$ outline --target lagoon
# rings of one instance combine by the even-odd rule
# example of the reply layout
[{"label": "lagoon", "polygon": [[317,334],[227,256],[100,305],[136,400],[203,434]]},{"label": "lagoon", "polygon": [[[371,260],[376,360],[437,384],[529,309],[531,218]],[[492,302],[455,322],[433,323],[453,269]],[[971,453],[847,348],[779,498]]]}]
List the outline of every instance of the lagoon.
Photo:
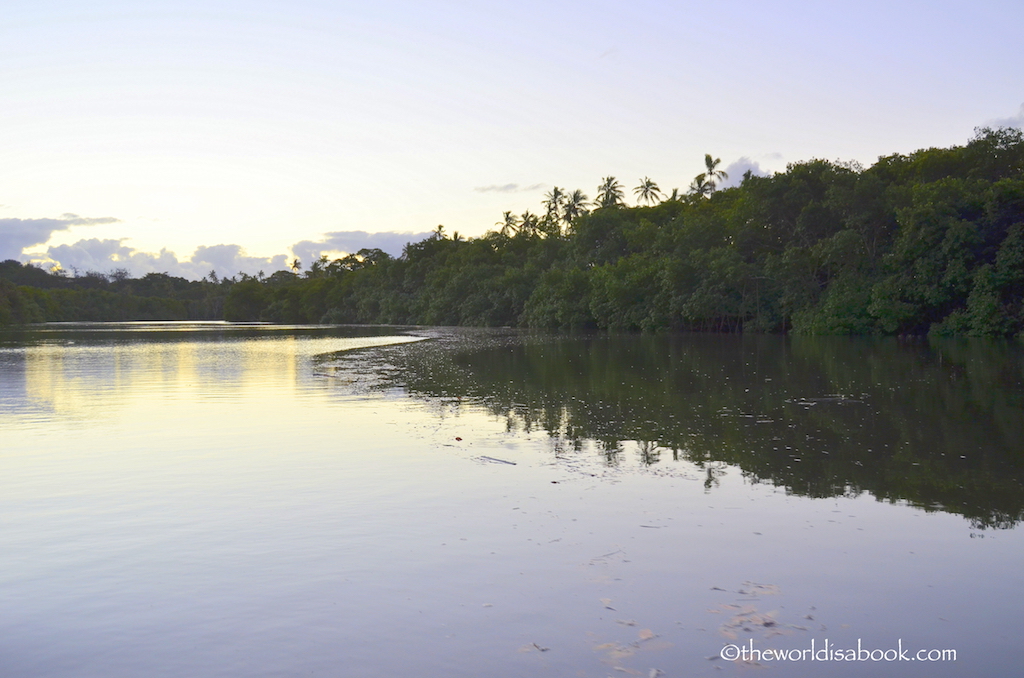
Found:
[{"label": "lagoon", "polygon": [[[1017,669],[1016,601],[1024,595],[1024,540],[1018,526],[1024,513],[1024,351],[1009,343],[765,337],[565,335],[498,330],[232,325],[221,323],[129,323],[43,326],[0,335],[0,601],[0,672],[5,676],[472,676],[743,675],[757,667],[778,676],[1013,675]],[[731,657],[731,647],[792,653],[827,643],[835,650],[867,650],[867,661]],[[891,648],[940,652],[938,661],[871,661]]]}]

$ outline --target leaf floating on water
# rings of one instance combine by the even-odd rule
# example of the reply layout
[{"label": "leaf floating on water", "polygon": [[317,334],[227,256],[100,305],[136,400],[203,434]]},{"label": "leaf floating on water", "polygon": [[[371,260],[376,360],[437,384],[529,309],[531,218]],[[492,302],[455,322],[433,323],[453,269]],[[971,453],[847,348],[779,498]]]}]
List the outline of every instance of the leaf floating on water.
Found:
[{"label": "leaf floating on water", "polygon": [[606,608],[604,609],[615,610],[615,608],[610,606],[612,601],[610,598],[601,598],[600,601],[604,606]]},{"label": "leaf floating on water", "polygon": [[619,619],[621,620],[616,620],[616,624],[617,623],[624,626],[633,626],[633,627],[637,626],[637,622],[633,620],[625,620]]},{"label": "leaf floating on water", "polygon": [[550,650],[551,649],[547,647],[543,647],[534,642],[532,644],[537,650],[541,652],[545,652]]},{"label": "leaf floating on water", "polygon": [[638,636],[641,641],[653,639],[658,636],[652,630],[648,629],[642,629],[638,634]]}]

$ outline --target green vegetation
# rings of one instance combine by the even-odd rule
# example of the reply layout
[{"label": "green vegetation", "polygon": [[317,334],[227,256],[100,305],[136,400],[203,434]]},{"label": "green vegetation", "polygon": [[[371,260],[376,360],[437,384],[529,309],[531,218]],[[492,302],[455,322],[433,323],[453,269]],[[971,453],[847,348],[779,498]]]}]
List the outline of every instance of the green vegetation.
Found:
[{"label": "green vegetation", "polygon": [[72,277],[62,273],[51,273],[11,260],[0,262],[0,325],[41,322],[86,321],[202,320],[219,319],[223,317],[225,299],[236,280],[219,280],[212,274],[213,280],[192,281],[159,273],[151,273],[139,279],[130,279],[125,271],[115,271],[109,274],[90,272]]},{"label": "green vegetation", "polygon": [[[624,204],[625,187],[613,176],[603,178],[593,205],[583,193],[555,187],[546,195],[541,214],[506,212],[494,231],[468,240],[439,227],[430,238],[408,245],[400,258],[369,249],[332,261],[322,258],[300,274],[299,263],[274,275],[192,283],[162,276],[176,285],[155,295],[164,301],[113,303],[95,292],[65,304],[57,292],[78,290],[80,278],[64,279],[64,287],[11,278],[3,268],[0,276],[16,284],[0,288],[0,322],[67,319],[87,306],[92,319],[120,319],[147,313],[175,317],[293,322],[433,324],[575,328],[644,331],[680,330],[759,333],[1014,336],[1024,331],[1024,135],[1016,129],[981,129],[967,145],[883,157],[870,168],[818,159],[796,164],[768,178],[746,174],[739,187],[715,190],[726,177],[711,154],[685,197],[675,189],[667,199],[654,181],[645,176],[633,192],[641,206]],[[143,296],[133,281],[105,279],[112,294]]]}]

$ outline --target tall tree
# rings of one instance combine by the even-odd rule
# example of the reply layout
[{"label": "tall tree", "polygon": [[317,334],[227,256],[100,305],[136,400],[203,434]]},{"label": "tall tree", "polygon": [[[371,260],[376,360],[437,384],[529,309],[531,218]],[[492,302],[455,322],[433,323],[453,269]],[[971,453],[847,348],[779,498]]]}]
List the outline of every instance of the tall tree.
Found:
[{"label": "tall tree", "polygon": [[704,175],[709,189],[708,193],[713,193],[719,181],[728,179],[728,175],[725,171],[716,169],[721,162],[721,158],[713,159],[710,154],[705,154],[705,161],[706,171]]},{"label": "tall tree", "polygon": [[561,211],[565,200],[567,196],[564,190],[555,185],[545,196],[544,205],[546,209],[546,217],[552,220],[557,220],[560,216]]},{"label": "tall tree", "polygon": [[503,220],[496,223],[496,225],[501,227],[500,232],[502,236],[510,237],[519,231],[519,218],[510,211],[505,211],[503,214]]},{"label": "tall tree", "polygon": [[623,198],[623,189],[621,185],[615,177],[610,176],[604,178],[598,188],[597,201],[598,207],[604,208],[617,206],[622,204]]},{"label": "tall tree", "polygon": [[527,210],[520,216],[520,233],[523,233],[528,236],[536,235],[539,229],[540,221],[539,217]]},{"label": "tall tree", "polygon": [[562,215],[566,224],[571,224],[574,219],[587,213],[587,209],[589,205],[589,199],[581,190],[577,189],[567,196],[563,205],[563,211]]},{"label": "tall tree", "polygon": [[636,194],[638,203],[645,202],[651,205],[658,201],[662,194],[657,184],[648,177],[644,177],[639,186],[634,189],[634,194]]},{"label": "tall tree", "polygon": [[693,196],[700,197],[707,197],[713,190],[707,179],[706,175],[703,173],[695,177],[688,190],[688,193]]}]

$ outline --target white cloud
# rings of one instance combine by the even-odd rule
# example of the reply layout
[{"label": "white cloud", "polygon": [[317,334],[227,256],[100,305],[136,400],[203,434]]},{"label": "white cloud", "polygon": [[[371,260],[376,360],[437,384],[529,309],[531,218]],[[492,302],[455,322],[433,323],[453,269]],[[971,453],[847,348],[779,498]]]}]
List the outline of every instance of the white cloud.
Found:
[{"label": "white cloud", "polygon": [[[267,257],[249,256],[239,244],[222,244],[198,247],[188,259],[181,259],[173,252],[163,249],[156,253],[140,251],[126,244],[127,238],[105,239],[92,238],[79,240],[75,243],[49,247],[44,254],[21,254],[21,250],[12,250],[13,256],[26,263],[34,263],[47,268],[57,265],[64,270],[81,273],[92,271],[106,273],[119,269],[126,269],[133,278],[153,272],[199,280],[213,270],[220,277],[230,277],[242,272],[253,276],[261,271],[268,275],[279,270],[287,270],[292,257],[283,254]],[[305,268],[325,253],[331,258],[365,249],[380,249],[394,256],[400,256],[406,243],[422,240],[429,236],[431,232],[417,233],[347,231],[326,233],[322,241],[301,241],[291,247],[294,257],[299,258]]]},{"label": "white cloud", "polygon": [[530,192],[540,190],[545,188],[546,184],[534,184],[529,186],[521,187],[519,184],[513,183],[501,185],[494,185],[475,187],[473,190],[477,192],[492,192],[503,193]]},{"label": "white cloud", "polygon": [[287,257],[283,254],[267,258],[247,256],[241,246],[232,244],[226,245],[222,244],[211,246],[199,246],[187,263],[189,270],[196,271],[206,269],[203,274],[193,275],[197,278],[214,269],[220,276],[233,275],[238,272],[254,274],[262,270],[267,274],[287,268]]},{"label": "white cloud", "polygon": [[743,179],[744,174],[749,171],[755,176],[766,176],[770,173],[763,169],[760,165],[758,161],[752,160],[748,157],[744,156],[735,161],[726,167],[725,170],[728,175],[728,179],[721,184],[721,188],[735,187],[740,185]]},{"label": "white cloud", "polygon": [[410,242],[417,242],[429,236],[430,232],[415,233],[407,232],[392,232],[370,233],[363,231],[340,231],[325,233],[323,241],[300,241],[291,247],[292,251],[305,267],[325,253],[331,258],[339,252],[354,253],[362,249],[379,249],[395,257],[400,256],[406,244]]},{"label": "white cloud", "polygon": [[0,219],[0,260],[18,258],[24,249],[42,244],[48,241],[54,232],[66,230],[73,226],[118,223],[119,219],[111,217],[89,218],[67,213],[58,218],[27,219],[11,218]]},{"label": "white cloud", "polygon": [[262,271],[267,274],[287,268],[287,258],[284,254],[268,257],[248,256],[240,245],[226,244],[198,247],[189,259],[181,260],[173,253],[164,248],[158,253],[142,252],[124,244],[124,239],[93,239],[80,240],[72,244],[49,247],[45,256],[25,255],[20,256],[21,261],[36,263],[48,267],[57,264],[63,269],[83,273],[90,271],[106,273],[116,269],[127,269],[132,277],[140,277],[153,271],[191,279],[199,279],[214,270],[221,277],[237,275],[240,271],[252,275]]},{"label": "white cloud", "polygon": [[1024,104],[1022,104],[1016,116],[995,119],[990,122],[988,126],[995,128],[1011,127],[1012,128],[1024,129]]}]

